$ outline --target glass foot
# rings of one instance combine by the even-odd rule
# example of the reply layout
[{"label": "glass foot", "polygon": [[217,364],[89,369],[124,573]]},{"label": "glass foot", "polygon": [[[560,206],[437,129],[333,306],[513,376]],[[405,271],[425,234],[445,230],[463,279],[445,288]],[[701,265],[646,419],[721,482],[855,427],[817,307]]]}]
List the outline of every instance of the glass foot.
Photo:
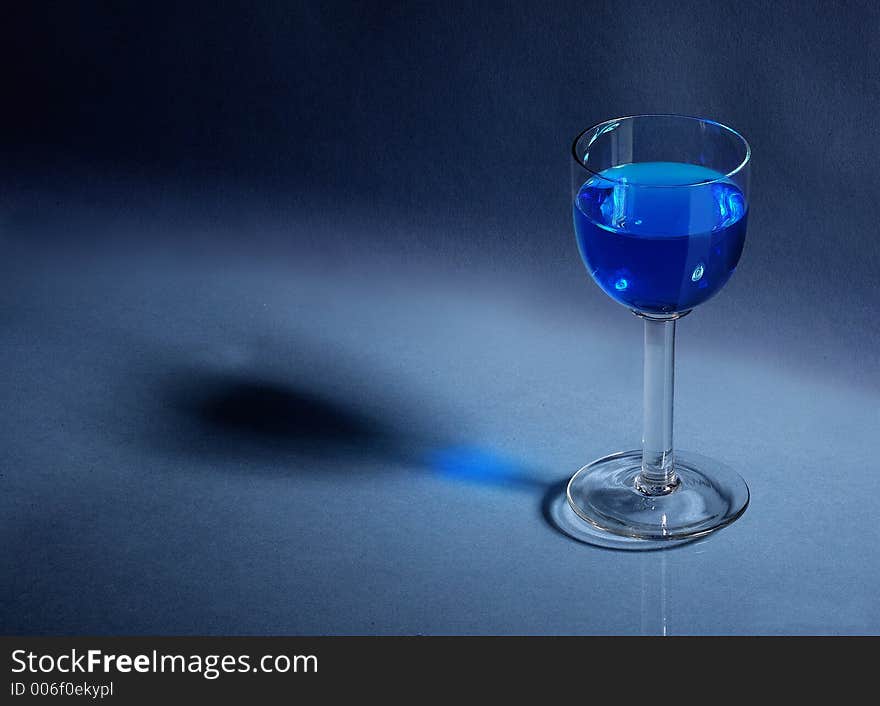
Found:
[{"label": "glass foot", "polygon": [[623,536],[654,540],[670,540],[699,537],[730,524],[744,512],[749,502],[749,490],[744,480],[735,472],[717,461],[694,454],[675,451],[675,470],[680,482],[674,490],[664,495],[647,496],[637,489],[636,480],[641,468],[642,451],[626,451],[603,457],[581,468],[571,479],[567,488],[568,503],[578,516],[600,530]]}]

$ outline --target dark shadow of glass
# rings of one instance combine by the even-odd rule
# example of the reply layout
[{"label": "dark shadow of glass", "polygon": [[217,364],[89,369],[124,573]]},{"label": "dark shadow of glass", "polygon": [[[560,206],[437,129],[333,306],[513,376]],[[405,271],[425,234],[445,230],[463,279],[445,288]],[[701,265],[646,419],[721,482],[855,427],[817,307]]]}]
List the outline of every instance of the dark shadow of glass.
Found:
[{"label": "dark shadow of glass", "polygon": [[335,401],[319,397],[312,392],[265,380],[225,379],[218,381],[202,381],[200,390],[191,389],[178,397],[177,410],[186,413],[206,427],[211,427],[228,434],[265,440],[281,440],[292,443],[300,442],[337,444],[360,443],[381,438],[384,432],[376,421]]},{"label": "dark shadow of glass", "polygon": [[[163,413],[141,431],[137,438],[150,448],[176,456],[191,456],[222,461],[215,468],[229,470],[242,469],[263,474],[351,472],[367,468],[376,473],[408,462],[412,459],[413,434],[396,429],[391,416],[385,416],[321,391],[319,385],[305,387],[245,373],[221,373],[199,370],[183,370],[167,378],[159,389]],[[407,417],[402,410],[397,417]]]}]

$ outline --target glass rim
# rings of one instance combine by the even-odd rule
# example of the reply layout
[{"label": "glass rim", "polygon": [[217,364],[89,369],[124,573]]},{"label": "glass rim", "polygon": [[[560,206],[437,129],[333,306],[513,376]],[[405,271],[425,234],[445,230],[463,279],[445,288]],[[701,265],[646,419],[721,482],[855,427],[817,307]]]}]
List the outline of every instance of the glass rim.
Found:
[{"label": "glass rim", "polygon": [[673,118],[697,121],[714,125],[731,134],[740,140],[745,149],[745,155],[743,159],[736,167],[725,174],[715,178],[679,184],[647,184],[642,186],[656,188],[674,188],[691,187],[712,184],[727,180],[743,170],[750,160],[751,154],[751,148],[747,140],[740,132],[720,122],[707,118],[682,114],[670,113],[647,113],[623,116],[602,121],[591,126],[580,132],[573,141],[571,150],[573,159],[578,166],[591,174],[611,183],[631,184],[638,185],[637,183],[608,177],[590,168],[578,157],[577,150],[578,144],[583,137],[592,131],[596,131],[596,137],[603,133],[602,128],[613,123],[618,123],[624,121],[630,121],[640,118]]}]

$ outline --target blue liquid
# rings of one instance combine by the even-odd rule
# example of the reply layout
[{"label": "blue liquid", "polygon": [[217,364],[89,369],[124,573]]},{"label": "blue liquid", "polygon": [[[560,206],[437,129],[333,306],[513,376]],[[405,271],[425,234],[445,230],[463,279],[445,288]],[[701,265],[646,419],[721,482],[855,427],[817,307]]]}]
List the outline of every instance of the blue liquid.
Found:
[{"label": "blue liquid", "polygon": [[[735,269],[743,250],[748,210],[744,195],[735,184],[723,179],[723,175],[699,165],[665,162],[646,162],[613,167],[590,179],[582,186],[574,202],[574,225],[581,256],[594,279],[609,296],[629,308],[647,313],[664,314],[687,311],[710,298],[721,289]],[[721,179],[712,183],[682,186],[688,184]]]}]

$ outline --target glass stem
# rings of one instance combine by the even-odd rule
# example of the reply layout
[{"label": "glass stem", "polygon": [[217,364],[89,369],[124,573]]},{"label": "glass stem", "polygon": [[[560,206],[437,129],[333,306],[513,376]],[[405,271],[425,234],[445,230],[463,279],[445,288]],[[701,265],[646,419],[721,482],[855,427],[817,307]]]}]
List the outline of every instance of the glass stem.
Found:
[{"label": "glass stem", "polygon": [[644,381],[642,457],[641,471],[636,482],[637,489],[648,496],[666,495],[675,490],[679,482],[674,469],[673,434],[674,354],[676,318],[645,318]]}]

